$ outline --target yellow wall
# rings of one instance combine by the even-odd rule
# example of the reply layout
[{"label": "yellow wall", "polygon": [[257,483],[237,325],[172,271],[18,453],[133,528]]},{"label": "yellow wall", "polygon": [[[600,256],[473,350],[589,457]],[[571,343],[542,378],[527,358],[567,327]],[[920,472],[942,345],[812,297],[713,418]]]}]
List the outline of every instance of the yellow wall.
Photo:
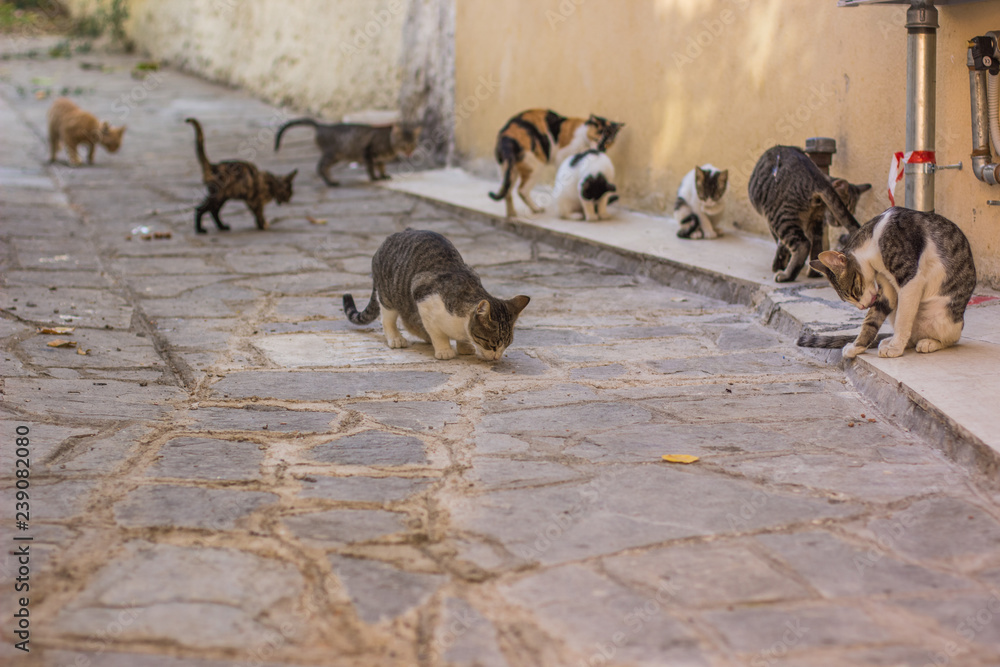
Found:
[{"label": "yellow wall", "polygon": [[[758,156],[775,142],[802,146],[809,136],[830,136],[838,142],[831,173],[856,182],[872,182],[874,190],[863,196],[857,215],[863,222],[889,206],[885,188],[891,152],[904,149],[906,48],[905,7],[891,5],[837,8],[835,0],[458,0],[456,20],[456,150],[478,172],[491,163],[496,133],[509,116],[528,107],[548,107],[566,115],[597,114],[628,123],[611,151],[627,206],[660,212],[671,209],[680,178],[696,164],[707,162],[730,170],[727,219],[746,229],[766,235],[766,224],[750,207],[746,193],[748,177]],[[966,39],[1000,27],[1000,2],[982,2],[939,7],[937,115],[937,155],[939,164],[965,162],[963,171],[940,171],[936,177],[936,210],[957,223],[969,235],[982,283],[1000,287],[1000,207],[986,207],[986,199],[1000,199],[1000,186],[989,187],[974,178],[969,161],[971,141]],[[903,185],[897,185],[897,203],[903,202]]]},{"label": "yellow wall", "polygon": [[[401,78],[400,60],[403,29],[411,0],[178,0],[129,0],[130,18],[125,26],[141,51],[158,59],[218,81],[243,87],[273,102],[287,104],[333,119],[361,110],[397,110]],[[92,11],[98,0],[65,0],[74,15]]]}]

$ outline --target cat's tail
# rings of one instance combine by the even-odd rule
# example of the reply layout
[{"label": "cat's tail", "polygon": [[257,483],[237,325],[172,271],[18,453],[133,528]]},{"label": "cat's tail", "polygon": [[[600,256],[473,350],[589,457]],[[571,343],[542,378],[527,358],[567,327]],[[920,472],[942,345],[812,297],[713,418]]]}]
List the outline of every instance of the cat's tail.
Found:
[{"label": "cat's tail", "polygon": [[[796,341],[796,345],[802,347],[832,349],[839,349],[845,347],[847,344],[855,342],[857,336],[853,335],[827,336],[814,334],[810,332],[803,332]],[[893,334],[883,333],[876,336],[871,342],[868,347],[870,348],[885,339],[890,338]]]},{"label": "cat's tail", "polygon": [[837,222],[839,226],[846,228],[850,233],[860,228],[860,225],[832,185],[829,185],[818,193],[824,203]]},{"label": "cat's tail", "polygon": [[344,311],[351,323],[358,325],[365,325],[370,323],[376,319],[380,313],[380,308],[375,289],[373,288],[371,297],[364,311],[359,312],[351,294],[343,294],[343,305]]},{"label": "cat's tail", "polygon": [[493,200],[498,201],[504,199],[507,195],[511,186],[512,174],[515,165],[517,161],[517,155],[519,148],[518,144],[513,138],[504,136],[500,138],[499,144],[497,148],[497,156],[504,168],[504,175],[501,187],[497,193],[491,192],[488,194]]},{"label": "cat's tail", "polygon": [[203,180],[207,181],[210,177],[211,173],[211,164],[206,155],[204,147],[204,135],[199,121],[190,117],[185,119],[185,122],[194,126],[196,139],[196,154],[203,173]]},{"label": "cat's tail", "polygon": [[275,152],[279,151],[281,138],[286,129],[299,125],[310,125],[315,128],[319,127],[317,121],[310,118],[303,117],[289,121],[282,125],[278,130],[275,136],[275,146],[274,148]]}]

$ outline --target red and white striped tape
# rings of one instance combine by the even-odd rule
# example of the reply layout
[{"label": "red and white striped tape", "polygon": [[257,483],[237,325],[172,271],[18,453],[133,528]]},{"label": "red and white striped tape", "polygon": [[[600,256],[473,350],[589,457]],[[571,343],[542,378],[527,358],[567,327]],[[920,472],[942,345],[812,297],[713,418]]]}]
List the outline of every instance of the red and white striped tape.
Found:
[{"label": "red and white striped tape", "polygon": [[909,152],[897,152],[893,154],[890,165],[887,187],[888,197],[891,205],[895,206],[894,192],[897,183],[903,178],[904,172],[904,164],[909,163],[913,164],[920,163],[936,163],[935,151],[911,151]]}]

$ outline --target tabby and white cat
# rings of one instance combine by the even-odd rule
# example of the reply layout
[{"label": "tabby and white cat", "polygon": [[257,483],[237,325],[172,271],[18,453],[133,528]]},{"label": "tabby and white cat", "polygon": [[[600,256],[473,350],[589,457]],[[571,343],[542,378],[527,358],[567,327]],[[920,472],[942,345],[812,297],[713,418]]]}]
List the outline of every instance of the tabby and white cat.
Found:
[{"label": "tabby and white cat", "polygon": [[[838,348],[843,346],[843,356],[849,359],[861,354],[879,339],[879,357],[899,357],[907,347],[915,347],[917,352],[929,353],[955,344],[960,338],[964,323],[964,312],[976,285],[977,277],[970,246],[964,234],[956,225],[940,215],[893,206],[868,222],[850,237],[843,252],[823,251],[812,266],[825,274],[841,298],[859,308],[868,310],[860,332],[854,340],[849,336],[819,336],[803,334],[797,344],[804,347]],[[876,335],[887,316],[895,330],[891,337]]]},{"label": "tabby and white cat", "polygon": [[678,189],[674,212],[674,217],[681,226],[676,235],[681,238],[710,239],[720,236],[716,227],[724,209],[724,203],[722,199],[728,183],[728,170],[720,170],[708,163],[690,171],[684,176]]},{"label": "tabby and white cat", "polygon": [[613,164],[607,154],[596,149],[591,149],[567,158],[560,166],[556,178],[553,196],[559,218],[568,219],[575,214],[582,214],[585,221],[597,221],[608,217],[607,206],[618,199],[617,189],[613,182],[615,172]]},{"label": "tabby and white cat", "polygon": [[831,221],[851,231],[857,230],[859,226],[853,214],[859,195],[871,188],[870,184],[853,185],[841,179],[830,180],[800,148],[787,146],[776,146],[767,150],[758,161],[751,175],[748,186],[749,198],[755,209],[767,219],[771,233],[778,245],[772,267],[777,282],[794,281],[808,259],[815,259],[822,249],[824,233],[824,220],[828,211],[831,215]]},{"label": "tabby and white cat", "polygon": [[437,359],[451,359],[457,355],[450,341],[455,340],[458,354],[476,354],[487,360],[499,360],[513,339],[513,328],[518,316],[531,299],[521,294],[508,300],[495,298],[485,290],[477,273],[464,262],[456,247],[442,235],[431,231],[409,229],[387,236],[372,258],[373,288],[371,298],[363,312],[358,312],[351,294],[343,294],[344,311],[352,323],[362,325],[372,322],[381,312],[384,335],[390,348],[402,348],[408,345],[397,327],[397,318],[401,319],[408,332],[432,344]]},{"label": "tabby and white cat", "polygon": [[299,125],[311,125],[315,130],[315,143],[322,153],[316,171],[328,186],[336,186],[340,183],[329,178],[329,171],[336,163],[346,161],[364,161],[371,181],[391,179],[385,171],[385,164],[401,155],[409,156],[417,149],[421,128],[417,123],[398,123],[382,126],[340,123],[336,124],[323,124],[309,118],[299,118],[283,124],[275,135],[275,151],[279,151],[282,135],[288,128]]},{"label": "tabby and white cat", "polygon": [[531,192],[535,185],[542,167],[548,164],[561,164],[567,157],[589,149],[606,150],[611,147],[618,133],[624,125],[592,114],[588,119],[565,117],[551,110],[541,109],[531,109],[520,113],[511,118],[499,132],[495,150],[495,156],[503,171],[503,182],[498,192],[488,193],[493,200],[506,200],[506,214],[508,218],[516,217],[512,189],[518,180],[517,193],[533,213],[540,213],[543,209],[532,200]]}]

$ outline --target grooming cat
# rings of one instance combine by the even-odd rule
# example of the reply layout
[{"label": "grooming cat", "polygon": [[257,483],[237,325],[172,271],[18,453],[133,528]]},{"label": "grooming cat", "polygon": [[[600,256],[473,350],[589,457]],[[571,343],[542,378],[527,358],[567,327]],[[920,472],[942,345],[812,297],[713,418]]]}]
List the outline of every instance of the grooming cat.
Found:
[{"label": "grooming cat", "polygon": [[[879,357],[899,357],[907,347],[915,347],[918,352],[929,353],[955,344],[962,333],[965,309],[976,285],[977,277],[970,246],[963,232],[954,224],[940,215],[893,206],[868,222],[850,237],[843,252],[823,251],[812,265],[826,275],[842,300],[868,311],[858,337],[802,335],[797,344],[806,347],[836,348],[843,346],[843,357],[849,359],[861,354],[879,339]],[[887,316],[895,332],[889,337],[876,335]]]},{"label": "grooming cat", "polygon": [[126,126],[112,127],[106,122],[99,121],[93,114],[81,109],[73,102],[66,98],[58,98],[53,103],[48,113],[48,133],[50,149],[50,163],[55,162],[60,145],[64,145],[71,165],[80,166],[81,160],[76,148],[83,145],[88,147],[87,164],[93,164],[96,145],[101,145],[111,154],[119,150]]},{"label": "grooming cat", "polygon": [[529,301],[529,297],[521,295],[508,300],[497,299],[486,292],[476,272],[465,263],[452,243],[436,232],[409,229],[387,236],[372,258],[373,291],[366,308],[359,313],[350,294],[343,295],[344,310],[352,324],[370,324],[381,312],[384,335],[390,348],[400,348],[408,345],[397,327],[397,318],[401,319],[407,331],[432,344],[437,359],[450,359],[457,356],[449,341],[455,340],[458,354],[476,354],[487,360],[498,360],[512,341],[515,321]]},{"label": "grooming cat", "polygon": [[553,195],[559,217],[568,219],[574,214],[582,214],[584,220],[593,221],[608,218],[607,205],[618,199],[617,189],[613,182],[615,173],[613,164],[607,154],[596,149],[591,149],[567,158],[560,166],[556,178]]},{"label": "grooming cat", "polygon": [[208,187],[208,194],[203,202],[196,208],[195,227],[197,233],[207,233],[201,223],[203,215],[207,212],[211,214],[218,229],[225,231],[231,229],[220,220],[219,212],[228,199],[243,200],[254,215],[257,228],[265,230],[268,226],[263,214],[264,205],[273,199],[280,205],[289,201],[294,193],[292,183],[298,171],[280,177],[259,169],[248,161],[230,160],[214,163],[209,162],[204,149],[204,135],[200,124],[195,118],[188,118],[184,121],[194,126],[196,137],[196,154],[202,170],[203,183]]},{"label": "grooming cat", "polygon": [[604,151],[612,146],[618,133],[624,125],[593,115],[586,119],[565,117],[553,111],[544,109],[532,109],[520,113],[509,120],[499,132],[495,150],[495,156],[503,172],[503,182],[498,192],[489,194],[493,200],[506,200],[506,215],[510,218],[516,217],[511,189],[519,179],[516,191],[532,212],[539,213],[543,210],[531,199],[531,193],[542,167],[547,164],[561,164],[568,157],[589,149],[596,149]]},{"label": "grooming cat", "polygon": [[723,198],[728,182],[728,170],[720,170],[708,163],[690,171],[684,176],[678,189],[674,212],[674,217],[681,226],[676,235],[681,238],[710,239],[720,236],[716,228],[724,208]]},{"label": "grooming cat", "polygon": [[860,227],[852,214],[859,195],[871,188],[869,184],[857,186],[840,179],[831,181],[800,148],[785,146],[775,146],[765,152],[757,163],[751,175],[748,186],[749,198],[755,209],[767,218],[772,235],[778,244],[772,267],[777,282],[793,281],[808,259],[817,257],[822,248],[825,213],[830,212],[832,222],[853,231]]},{"label": "grooming cat", "polygon": [[401,155],[410,156],[417,148],[421,127],[414,124],[404,123],[382,126],[375,126],[360,124],[323,124],[308,118],[299,118],[286,123],[279,128],[275,138],[275,151],[279,150],[281,138],[286,129],[299,125],[311,125],[315,130],[315,141],[321,152],[321,157],[317,165],[317,173],[328,186],[336,186],[340,183],[329,178],[329,170],[339,161],[364,161],[371,181],[391,179],[385,171],[385,163]]}]

